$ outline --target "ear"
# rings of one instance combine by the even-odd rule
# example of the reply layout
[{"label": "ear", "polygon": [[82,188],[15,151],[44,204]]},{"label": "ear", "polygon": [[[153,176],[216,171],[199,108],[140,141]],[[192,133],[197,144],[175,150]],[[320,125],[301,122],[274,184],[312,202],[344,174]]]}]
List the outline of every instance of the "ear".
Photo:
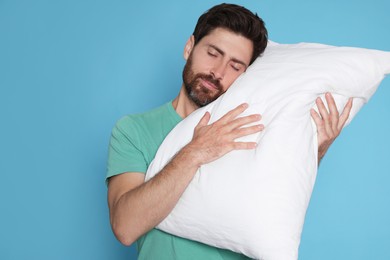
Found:
[{"label": "ear", "polygon": [[193,49],[194,45],[194,37],[192,34],[189,39],[187,41],[185,46],[183,55],[185,59],[186,60],[187,60],[191,53]]}]

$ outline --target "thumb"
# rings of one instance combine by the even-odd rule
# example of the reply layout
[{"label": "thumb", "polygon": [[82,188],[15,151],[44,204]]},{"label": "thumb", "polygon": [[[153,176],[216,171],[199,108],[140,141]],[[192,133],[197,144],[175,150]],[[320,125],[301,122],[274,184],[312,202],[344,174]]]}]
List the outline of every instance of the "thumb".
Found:
[{"label": "thumb", "polygon": [[196,127],[196,128],[206,126],[208,123],[211,117],[210,113],[208,112],[206,112],[200,120],[197,126]]}]

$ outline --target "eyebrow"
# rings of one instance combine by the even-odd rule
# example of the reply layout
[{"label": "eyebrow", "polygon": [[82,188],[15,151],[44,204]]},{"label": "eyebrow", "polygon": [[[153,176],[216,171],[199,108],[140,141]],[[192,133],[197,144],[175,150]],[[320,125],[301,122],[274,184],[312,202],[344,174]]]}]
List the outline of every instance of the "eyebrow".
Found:
[{"label": "eyebrow", "polygon": [[[219,53],[222,55],[225,55],[225,52],[216,46],[212,44],[209,44],[209,48],[210,47],[214,49]],[[246,68],[249,66],[244,62],[240,60],[233,57],[231,57],[231,59],[233,62],[241,64]]]}]

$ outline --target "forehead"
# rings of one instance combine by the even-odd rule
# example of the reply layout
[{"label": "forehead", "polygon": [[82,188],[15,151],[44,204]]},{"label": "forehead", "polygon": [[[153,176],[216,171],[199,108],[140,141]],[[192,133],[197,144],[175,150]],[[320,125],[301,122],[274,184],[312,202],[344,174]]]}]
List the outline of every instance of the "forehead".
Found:
[{"label": "forehead", "polygon": [[197,45],[202,46],[215,46],[222,50],[229,58],[231,58],[243,61],[248,66],[252,56],[253,50],[253,45],[252,41],[247,38],[243,36],[226,29],[222,28],[216,28],[207,35],[200,40]]}]

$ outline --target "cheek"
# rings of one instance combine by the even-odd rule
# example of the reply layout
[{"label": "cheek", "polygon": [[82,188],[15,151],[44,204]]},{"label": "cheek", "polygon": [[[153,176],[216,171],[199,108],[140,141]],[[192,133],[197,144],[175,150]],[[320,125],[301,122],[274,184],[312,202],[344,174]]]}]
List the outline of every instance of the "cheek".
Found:
[{"label": "cheek", "polygon": [[199,54],[199,52],[196,52],[198,50],[193,50],[195,51],[192,56],[192,61],[191,59],[192,65],[192,67],[195,73],[203,73],[207,74],[210,72],[213,62],[213,60],[209,57],[206,55]]}]

